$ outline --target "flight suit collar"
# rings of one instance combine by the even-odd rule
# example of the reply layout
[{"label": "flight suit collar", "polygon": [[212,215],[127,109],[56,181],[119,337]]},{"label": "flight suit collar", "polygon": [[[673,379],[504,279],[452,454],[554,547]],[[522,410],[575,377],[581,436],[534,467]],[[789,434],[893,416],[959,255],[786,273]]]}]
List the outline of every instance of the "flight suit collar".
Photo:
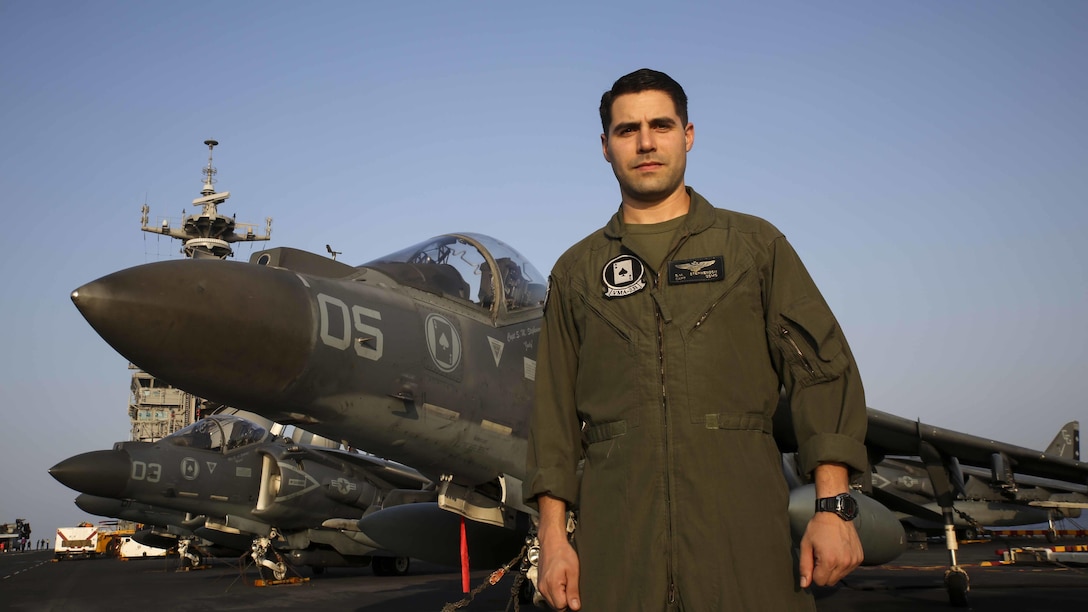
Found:
[{"label": "flight suit collar", "polygon": [[[697,234],[712,226],[716,219],[713,206],[691,187],[686,187],[691,202],[689,212],[681,229],[682,233]],[[622,219],[622,206],[612,217],[604,229],[605,236],[611,239],[622,239],[627,233],[626,225]]]}]

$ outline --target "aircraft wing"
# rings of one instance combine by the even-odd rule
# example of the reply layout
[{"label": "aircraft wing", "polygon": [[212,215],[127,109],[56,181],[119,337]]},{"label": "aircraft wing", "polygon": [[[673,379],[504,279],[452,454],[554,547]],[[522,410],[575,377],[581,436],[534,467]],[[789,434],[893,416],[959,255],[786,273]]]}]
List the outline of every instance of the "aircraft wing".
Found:
[{"label": "aircraft wing", "polygon": [[923,455],[922,444],[926,443],[945,457],[955,458],[962,464],[992,469],[999,464],[1003,464],[1016,473],[1071,482],[1081,484],[1088,483],[1088,463],[1044,452],[921,423],[869,408],[866,443],[871,455],[881,456],[898,455]]}]

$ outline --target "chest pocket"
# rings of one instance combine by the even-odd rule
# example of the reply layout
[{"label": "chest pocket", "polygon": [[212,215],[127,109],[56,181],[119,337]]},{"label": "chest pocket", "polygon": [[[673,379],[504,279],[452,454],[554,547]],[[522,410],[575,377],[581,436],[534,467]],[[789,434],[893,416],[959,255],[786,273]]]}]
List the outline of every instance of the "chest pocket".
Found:
[{"label": "chest pocket", "polygon": [[[579,353],[578,379],[576,385],[576,401],[580,416],[591,427],[609,423],[624,422],[623,427],[629,429],[640,424],[639,412],[649,398],[646,389],[650,383],[645,351],[651,350],[650,339],[630,323],[630,315],[603,298],[596,298],[583,291],[581,295],[583,310],[579,321],[581,342]],[[637,300],[646,296],[626,296],[621,300]],[[632,307],[634,303],[626,303],[625,307]]]},{"label": "chest pocket", "polygon": [[722,414],[765,413],[776,398],[779,384],[769,356],[758,276],[752,268],[744,268],[736,271],[716,287],[717,291],[706,293],[689,315],[681,319],[683,346],[673,364],[672,375],[685,377],[685,393],[673,396],[673,404],[679,408],[681,399],[692,423],[703,423],[710,429],[732,428],[718,423]]}]

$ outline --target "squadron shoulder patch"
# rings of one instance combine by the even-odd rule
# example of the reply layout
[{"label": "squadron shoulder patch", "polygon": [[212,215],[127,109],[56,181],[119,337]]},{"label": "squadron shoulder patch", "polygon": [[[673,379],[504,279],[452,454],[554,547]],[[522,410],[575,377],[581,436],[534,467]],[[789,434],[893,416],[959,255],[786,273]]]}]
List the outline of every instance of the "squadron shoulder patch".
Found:
[{"label": "squadron shoulder patch", "polygon": [[636,257],[627,253],[616,257],[606,263],[602,271],[602,278],[604,285],[604,295],[610,298],[627,296],[639,291],[646,287],[644,264]]},{"label": "squadron shoulder patch", "polygon": [[725,280],[723,256],[710,256],[684,260],[672,261],[668,262],[668,284],[682,284],[698,282],[711,282]]}]

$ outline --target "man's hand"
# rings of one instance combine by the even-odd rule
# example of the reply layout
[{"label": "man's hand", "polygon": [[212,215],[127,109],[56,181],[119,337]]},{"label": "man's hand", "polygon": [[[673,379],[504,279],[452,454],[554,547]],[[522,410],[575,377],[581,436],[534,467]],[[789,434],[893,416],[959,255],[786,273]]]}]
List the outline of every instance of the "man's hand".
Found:
[{"label": "man's hand", "polygon": [[557,610],[580,610],[579,583],[580,564],[577,554],[569,542],[566,527],[566,501],[542,493],[538,498],[540,513],[540,522],[538,534],[541,549],[538,572],[538,587],[541,594],[550,606]]},{"label": "man's hand", "polygon": [[560,541],[551,543],[547,547],[542,544],[539,565],[539,589],[546,601],[556,610],[580,610],[579,585],[579,560],[572,546],[564,538]]},{"label": "man's hand", "polygon": [[805,589],[814,583],[819,586],[832,586],[852,571],[861,563],[864,557],[857,531],[852,522],[842,520],[839,516],[830,512],[817,512],[810,521],[800,544],[800,586]]},{"label": "man's hand", "polygon": [[[862,562],[864,555],[856,529],[852,522],[842,520],[837,514],[829,512],[817,512],[808,524],[801,542],[799,567],[801,588],[807,588],[814,583],[819,586],[832,586],[852,571]],[[849,487],[848,468],[844,463],[821,463],[815,469],[813,475],[817,498],[826,498],[848,491]]]}]

